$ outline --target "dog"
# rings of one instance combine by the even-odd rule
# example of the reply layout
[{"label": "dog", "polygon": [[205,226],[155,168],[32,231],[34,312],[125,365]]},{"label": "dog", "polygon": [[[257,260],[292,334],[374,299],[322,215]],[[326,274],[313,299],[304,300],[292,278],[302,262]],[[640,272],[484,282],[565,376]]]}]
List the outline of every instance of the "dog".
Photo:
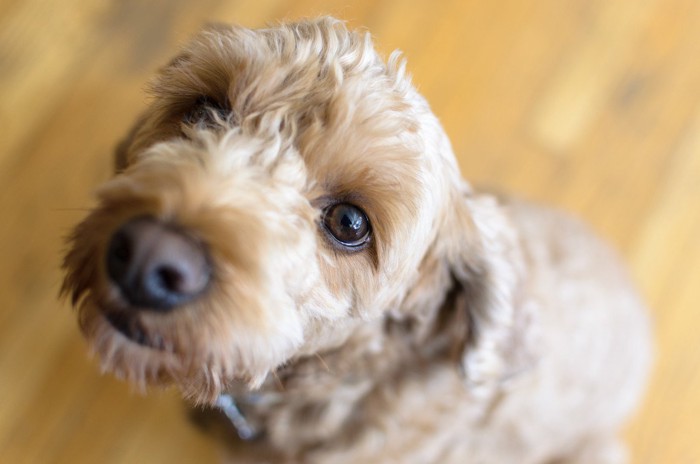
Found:
[{"label": "dog", "polygon": [[115,176],[97,191],[97,205],[72,232],[65,257],[63,293],[73,301],[82,333],[106,370],[138,386],[174,385],[223,440],[232,463],[618,463],[627,458],[617,434],[640,400],[651,358],[649,315],[614,253],[582,224],[563,213],[511,197],[475,189],[462,178],[446,134],[424,98],[413,87],[399,52],[384,60],[375,52],[369,33],[350,31],[341,21],[326,17],[256,30],[224,25],[208,26],[159,72],[152,85],[152,102],[116,151]]}]

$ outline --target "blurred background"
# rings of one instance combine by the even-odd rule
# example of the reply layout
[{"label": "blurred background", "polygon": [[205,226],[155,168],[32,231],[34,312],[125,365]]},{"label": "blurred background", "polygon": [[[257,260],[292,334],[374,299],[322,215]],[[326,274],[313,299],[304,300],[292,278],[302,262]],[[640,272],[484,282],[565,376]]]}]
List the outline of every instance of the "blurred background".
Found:
[{"label": "blurred background", "polygon": [[620,249],[654,314],[658,348],[657,365],[645,404],[625,432],[635,463],[700,463],[700,178],[700,3],[696,0],[540,0],[533,2],[494,0],[401,1],[232,0],[0,0],[0,463],[157,463],[212,462],[217,458],[208,439],[187,424],[176,392],[155,392],[146,399],[109,376],[100,376],[95,362],[89,359],[69,306],[57,300],[62,239],[90,205],[92,190],[110,175],[112,148],[145,104],[144,83],[204,21],[236,22],[255,28],[272,21],[330,13],[347,20],[352,27],[368,27],[384,55],[397,48],[404,51],[417,88],[427,97],[451,136],[464,176],[476,183],[492,185],[575,212]]}]

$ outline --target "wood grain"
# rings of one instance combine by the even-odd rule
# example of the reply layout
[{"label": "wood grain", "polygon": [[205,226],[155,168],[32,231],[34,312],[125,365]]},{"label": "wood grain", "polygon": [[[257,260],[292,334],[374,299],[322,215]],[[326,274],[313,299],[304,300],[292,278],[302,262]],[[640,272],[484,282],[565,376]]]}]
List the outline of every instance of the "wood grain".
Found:
[{"label": "wood grain", "polygon": [[90,192],[109,176],[111,149],[144,104],[143,84],[204,21],[238,22],[253,27],[272,21],[329,13],[345,18],[353,26],[370,28],[384,54],[398,47],[404,51],[416,84],[427,97],[452,138],[464,175],[475,183],[496,185],[580,214],[621,250],[654,313],[658,349],[655,373],[645,405],[626,432],[635,463],[700,463],[700,343],[696,328],[700,323],[700,138],[700,3],[695,0],[543,0],[536,2],[458,0],[434,1],[364,0],[355,2],[307,0],[259,0],[255,2],[208,0],[101,1],[75,0],[3,0],[0,4],[0,310],[0,461],[10,463],[132,463],[213,462],[217,456],[208,439],[187,425],[177,394],[168,390],[143,397],[107,375],[101,377],[80,339],[70,308],[56,300],[62,238],[90,204]]}]

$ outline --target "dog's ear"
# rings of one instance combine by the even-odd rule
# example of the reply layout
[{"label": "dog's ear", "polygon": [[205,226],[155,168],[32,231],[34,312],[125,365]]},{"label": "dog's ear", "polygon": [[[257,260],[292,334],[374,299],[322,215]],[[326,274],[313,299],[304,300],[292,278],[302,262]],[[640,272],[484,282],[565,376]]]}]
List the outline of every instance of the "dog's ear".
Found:
[{"label": "dog's ear", "polygon": [[137,121],[129,130],[126,136],[121,140],[120,140],[115,148],[113,162],[114,173],[121,173],[132,161],[129,154],[133,151],[133,147],[138,136],[143,127],[146,120],[146,115],[142,114]]},{"label": "dog's ear", "polygon": [[128,153],[133,137],[133,133],[136,129],[132,129],[128,135],[123,139],[119,142],[115,148],[113,160],[113,165],[114,173],[120,173],[127,167],[128,163]]},{"label": "dog's ear", "polygon": [[440,277],[432,277],[434,286],[437,281],[445,296],[435,318],[432,335],[440,339],[439,345],[445,347],[463,371],[467,385],[476,394],[489,394],[532,364],[531,339],[533,335],[531,321],[532,307],[523,294],[525,287],[524,258],[516,229],[496,197],[464,191],[454,197],[448,215],[444,217],[431,254],[431,265]]},{"label": "dog's ear", "polygon": [[164,140],[170,137],[178,134],[178,124],[163,125],[163,116],[153,117],[152,112],[145,112],[140,115],[136,121],[131,127],[124,138],[120,140],[114,150],[113,165],[114,173],[117,174],[123,171],[135,161],[135,155],[160,140]]}]

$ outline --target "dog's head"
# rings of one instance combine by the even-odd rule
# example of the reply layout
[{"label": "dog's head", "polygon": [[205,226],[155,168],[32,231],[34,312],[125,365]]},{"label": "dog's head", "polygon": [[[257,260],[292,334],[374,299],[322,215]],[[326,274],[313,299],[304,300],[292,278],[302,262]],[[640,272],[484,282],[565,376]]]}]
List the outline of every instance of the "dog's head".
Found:
[{"label": "dog's head", "polygon": [[514,240],[495,203],[475,197],[461,179],[447,138],[426,103],[412,87],[397,54],[386,63],[375,53],[368,35],[349,32],[341,22],[327,18],[261,30],[216,26],[204,30],[155,78],[151,105],[117,151],[117,174],[98,191],[99,204],[74,231],[66,258],[64,290],[78,308],[80,326],[107,369],[138,383],[174,382],[194,401],[211,402],[234,380],[258,385],[270,372],[294,357],[340,346],[354,327],[389,314],[403,318],[432,312],[441,305],[452,282],[457,282],[469,295],[469,345],[462,360],[473,378],[498,367],[499,355],[488,334],[511,324],[517,270],[509,257]]}]

